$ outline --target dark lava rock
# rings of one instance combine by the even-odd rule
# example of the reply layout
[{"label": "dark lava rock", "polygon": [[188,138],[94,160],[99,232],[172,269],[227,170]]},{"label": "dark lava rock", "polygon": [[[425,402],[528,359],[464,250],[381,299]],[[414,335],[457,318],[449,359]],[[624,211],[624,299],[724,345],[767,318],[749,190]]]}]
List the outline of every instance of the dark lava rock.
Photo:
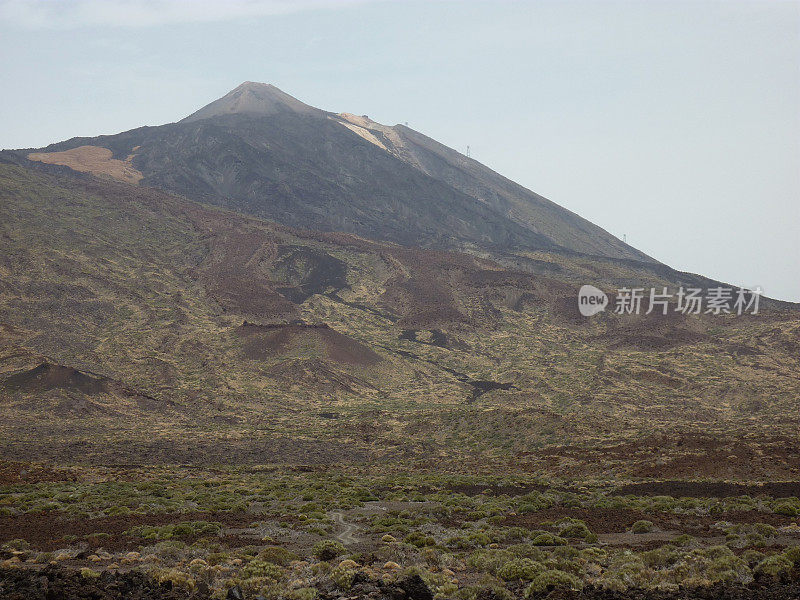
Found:
[{"label": "dark lava rock", "polygon": [[483,588],[477,592],[476,596],[476,600],[503,600],[503,596],[496,590],[492,588]]},{"label": "dark lava rock", "polygon": [[192,599],[205,600],[208,596],[202,596],[180,589],[161,585],[154,580],[139,572],[117,573],[103,572],[99,578],[83,578],[78,571],[50,565],[40,570],[30,569],[0,569],[0,597],[4,600],[186,600]]},{"label": "dark lava rock", "polygon": [[404,591],[410,600],[433,600],[433,593],[421,577],[415,574],[408,577],[398,582],[397,586]]},{"label": "dark lava rock", "polygon": [[226,597],[227,600],[244,600],[244,596],[242,591],[239,586],[235,586],[228,589]]}]

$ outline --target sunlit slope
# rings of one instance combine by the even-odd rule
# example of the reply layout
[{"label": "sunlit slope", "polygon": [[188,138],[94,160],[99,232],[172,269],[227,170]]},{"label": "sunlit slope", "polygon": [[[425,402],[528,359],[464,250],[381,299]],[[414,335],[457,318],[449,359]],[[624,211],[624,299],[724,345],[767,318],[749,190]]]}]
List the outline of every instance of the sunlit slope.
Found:
[{"label": "sunlit slope", "polygon": [[477,467],[520,460],[531,469],[596,471],[599,456],[623,472],[656,467],[667,476],[685,471],[692,457],[747,453],[729,468],[787,475],[798,465],[791,441],[798,430],[800,320],[794,308],[767,307],[761,315],[747,317],[615,316],[579,317],[575,300],[577,283],[587,277],[609,291],[626,280],[664,286],[685,275],[654,267],[540,252],[520,255],[516,267],[459,253],[408,248],[342,234],[303,232],[138,186],[37,168],[0,165],[0,345],[0,431],[5,455],[110,462],[237,462],[314,462],[424,459]]}]

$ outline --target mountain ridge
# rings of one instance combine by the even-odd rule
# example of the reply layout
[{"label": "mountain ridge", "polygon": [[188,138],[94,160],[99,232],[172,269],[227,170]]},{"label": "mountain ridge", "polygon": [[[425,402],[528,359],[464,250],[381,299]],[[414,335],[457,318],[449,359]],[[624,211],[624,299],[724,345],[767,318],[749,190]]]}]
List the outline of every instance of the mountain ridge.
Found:
[{"label": "mountain ridge", "polygon": [[499,175],[487,167],[403,125],[387,126],[347,113],[333,113],[312,107],[270,85],[247,82],[178,122],[92,138],[75,138],[33,151],[15,151],[18,156],[69,164],[57,155],[84,146],[110,149],[114,160],[128,161],[143,185],[158,187],[196,199],[295,227],[303,226],[322,231],[340,231],[405,245],[470,251],[549,250],[658,262],[581,217]]}]

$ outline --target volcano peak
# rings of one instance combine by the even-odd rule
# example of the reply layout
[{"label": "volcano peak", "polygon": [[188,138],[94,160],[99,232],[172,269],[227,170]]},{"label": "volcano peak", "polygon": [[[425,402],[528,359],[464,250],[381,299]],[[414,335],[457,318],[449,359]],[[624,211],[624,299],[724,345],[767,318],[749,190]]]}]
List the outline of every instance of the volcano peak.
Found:
[{"label": "volcano peak", "polygon": [[308,105],[288,94],[271,84],[249,81],[245,81],[222,97],[214,101],[185,118],[180,122],[190,122],[223,115],[234,114],[242,114],[267,116],[283,112],[292,112],[302,114],[325,114],[320,110]]}]

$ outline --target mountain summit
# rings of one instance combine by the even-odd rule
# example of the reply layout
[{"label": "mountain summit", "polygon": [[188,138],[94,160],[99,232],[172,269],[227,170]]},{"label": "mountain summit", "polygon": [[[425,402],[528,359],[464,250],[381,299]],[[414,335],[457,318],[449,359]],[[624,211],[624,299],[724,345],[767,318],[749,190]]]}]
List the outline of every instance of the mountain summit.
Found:
[{"label": "mountain summit", "polygon": [[214,101],[184,119],[180,122],[190,122],[222,115],[239,114],[266,116],[282,112],[292,112],[300,114],[322,114],[320,110],[305,104],[274,86],[270,84],[246,81],[224,96]]},{"label": "mountain summit", "polygon": [[325,111],[306,104],[270,84],[246,82],[177,123],[136,129],[116,135],[73,139],[22,155],[28,159],[114,177],[119,173],[129,174],[127,181],[175,192],[194,199],[291,226],[328,232],[343,232],[406,246],[499,253],[543,250],[655,263],[653,259],[581,217],[502,176],[478,162],[402,124],[388,127],[363,116]]}]

